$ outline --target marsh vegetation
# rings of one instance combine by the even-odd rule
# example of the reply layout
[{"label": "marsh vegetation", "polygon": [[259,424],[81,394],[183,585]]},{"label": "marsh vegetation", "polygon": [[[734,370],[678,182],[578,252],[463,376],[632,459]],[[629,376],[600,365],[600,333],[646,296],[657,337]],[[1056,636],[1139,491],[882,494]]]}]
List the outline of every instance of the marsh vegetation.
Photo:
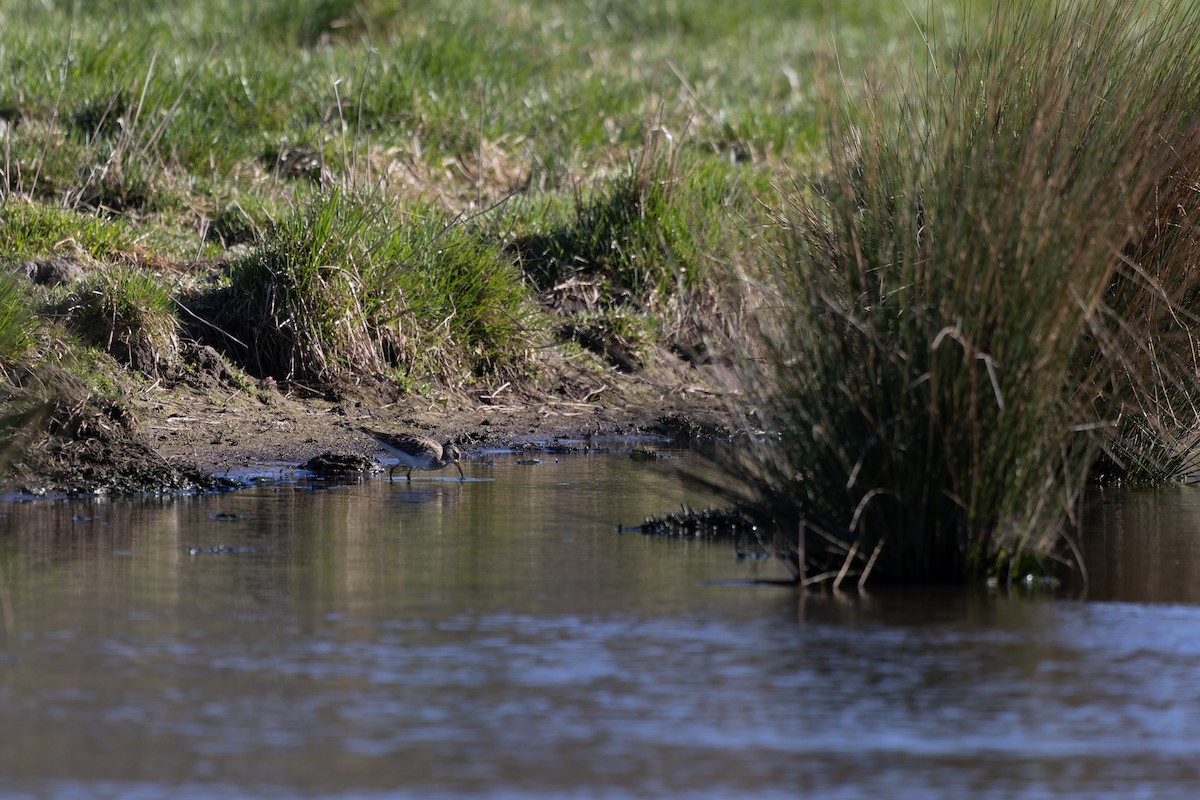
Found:
[{"label": "marsh vegetation", "polygon": [[1194,79],[1200,72],[1200,17],[1186,4],[1116,6],[1060,3],[1044,11],[1003,5],[948,59],[936,49],[900,78],[908,90],[875,94],[860,104],[831,97],[826,173],[790,197],[779,217],[782,239],[768,258],[743,268],[740,312],[727,316],[726,339],[740,352],[729,375],[760,426],[781,434],[737,459],[749,472],[746,500],[793,538],[801,571],[806,560],[839,582],[881,574],[923,580],[982,574],[1008,576],[1046,567],[1045,556],[1058,553],[1080,569],[1068,535],[1083,491],[1103,457],[1103,477],[1156,481],[1179,479],[1194,465],[1196,355],[1193,348],[1196,236],[1191,208],[1200,172]]},{"label": "marsh vegetation", "polygon": [[1197,462],[1194,199],[1200,174],[1200,17],[1186,4],[1055,3],[1038,10],[964,0],[845,9],[824,2],[756,4],[753,14],[716,2],[613,4],[390,2],[106,2],[0,11],[1,259],[12,276],[0,281],[0,359],[15,420],[47,403],[63,413],[117,419],[127,397],[178,386],[215,361],[230,390],[253,394],[275,384],[327,397],[359,396],[367,387],[443,401],[474,386],[560,386],[562,368],[633,377],[652,366],[723,395],[740,429],[767,433],[723,462],[722,489],[756,518],[801,580],[953,580],[1080,564],[1069,542],[1089,480],[1170,481],[1189,476]]}]

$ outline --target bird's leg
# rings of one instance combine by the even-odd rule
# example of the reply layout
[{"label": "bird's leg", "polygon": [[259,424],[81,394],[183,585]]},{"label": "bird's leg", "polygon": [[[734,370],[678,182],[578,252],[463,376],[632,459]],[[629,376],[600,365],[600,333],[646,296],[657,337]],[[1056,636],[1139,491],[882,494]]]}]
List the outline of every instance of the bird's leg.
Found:
[{"label": "bird's leg", "polygon": [[398,464],[392,466],[389,470],[389,480],[393,479],[394,472]]},{"label": "bird's leg", "polygon": [[406,480],[411,483],[411,474],[413,467],[410,466],[407,471],[406,476]]}]

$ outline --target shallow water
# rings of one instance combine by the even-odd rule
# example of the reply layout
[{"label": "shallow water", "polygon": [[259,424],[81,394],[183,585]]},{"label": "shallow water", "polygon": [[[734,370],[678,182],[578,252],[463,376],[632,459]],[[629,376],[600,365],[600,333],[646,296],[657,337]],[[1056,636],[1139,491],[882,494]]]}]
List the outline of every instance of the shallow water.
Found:
[{"label": "shallow water", "polygon": [[636,463],[624,455],[548,456],[522,466],[512,454],[493,454],[466,466],[471,480],[370,480],[361,485],[317,489],[287,483],[218,496],[118,502],[60,501],[6,505],[0,526],[0,793],[7,797],[761,797],[1192,797],[1200,785],[1200,591],[1192,578],[1200,563],[1200,489],[1101,495],[1090,512],[1088,600],[943,589],[874,592],[862,597],[802,596],[787,588],[721,583],[729,579],[782,576],[771,562],[735,560],[729,546],[650,539],[614,528],[694,501],[665,462]]}]

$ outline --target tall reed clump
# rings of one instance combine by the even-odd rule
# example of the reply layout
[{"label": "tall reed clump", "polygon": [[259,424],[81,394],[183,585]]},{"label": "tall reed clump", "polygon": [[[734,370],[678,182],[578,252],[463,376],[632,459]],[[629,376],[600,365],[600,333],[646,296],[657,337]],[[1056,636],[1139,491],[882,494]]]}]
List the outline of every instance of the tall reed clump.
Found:
[{"label": "tall reed clump", "polygon": [[433,382],[449,384],[526,367],[535,321],[519,271],[489,239],[467,225],[425,207],[412,207],[398,212],[376,196],[334,189],[305,200],[274,226],[262,245],[231,263],[226,286],[193,303],[195,313],[209,322],[195,332],[218,346],[254,374],[324,386],[342,384],[364,376],[396,378],[403,385]]},{"label": "tall reed clump", "polygon": [[742,411],[780,435],[747,452],[736,466],[752,502],[774,517],[799,576],[914,581],[960,580],[982,574],[1009,574],[1061,549],[1095,458],[1150,387],[1184,379],[1151,354],[1147,333],[1178,325],[1183,275],[1196,266],[1195,230],[1174,205],[1191,202],[1200,172],[1200,12],[1187,3],[1137,4],[1059,2],[1046,9],[1003,3],[950,69],[932,62],[909,92],[836,111],[829,127],[829,171],[819,185],[796,193],[781,220],[780,244],[764,267],[746,271],[736,296],[743,313],[728,318],[724,339],[740,353],[729,375]]}]

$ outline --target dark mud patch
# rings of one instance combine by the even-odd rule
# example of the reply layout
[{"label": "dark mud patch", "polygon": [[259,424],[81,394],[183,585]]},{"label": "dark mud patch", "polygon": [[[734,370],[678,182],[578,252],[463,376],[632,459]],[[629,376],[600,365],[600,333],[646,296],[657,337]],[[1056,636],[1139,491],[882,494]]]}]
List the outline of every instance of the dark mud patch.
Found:
[{"label": "dark mud patch", "polygon": [[118,495],[217,491],[237,488],[239,484],[186,463],[172,463],[156,452],[139,434],[128,411],[116,402],[87,399],[68,404],[61,400],[48,402],[43,423],[34,430],[26,431],[21,454],[9,467],[6,483],[10,489],[36,496],[48,494],[103,494]]},{"label": "dark mud patch", "polygon": [[374,461],[360,454],[348,453],[327,452],[311,458],[299,467],[321,477],[333,477],[356,476],[379,470]]},{"label": "dark mud patch", "polygon": [[640,525],[623,527],[622,531],[639,532],[649,536],[660,536],[689,539],[698,539],[717,542],[750,543],[760,544],[760,526],[748,511],[738,508],[711,508],[695,509],[684,505],[679,511],[647,518]]},{"label": "dark mud patch", "polygon": [[649,536],[689,539],[732,544],[739,559],[778,559],[786,563],[793,576],[791,580],[750,581],[753,583],[767,583],[792,586],[801,583],[798,555],[793,547],[780,538],[774,526],[759,519],[752,509],[740,506],[696,509],[683,505],[679,511],[646,518],[639,526],[618,526],[618,533],[637,532]]},{"label": "dark mud patch", "polygon": [[[387,430],[408,430],[454,443],[467,453],[480,448],[553,447],[587,450],[595,437],[655,434],[677,439],[727,432],[724,401],[694,369],[679,374],[664,368],[649,368],[637,376],[560,366],[528,381],[477,386],[455,391],[435,388],[419,395],[383,390],[365,375],[359,384],[342,386],[337,393],[286,382],[232,381],[221,377],[221,356],[206,351],[191,358],[198,376],[210,378],[157,386],[131,394],[130,408],[151,447],[173,463],[195,463],[219,473],[278,468],[279,464],[301,465],[312,471],[339,470],[337,463],[307,462],[324,454],[353,459],[355,455],[378,461],[384,455],[374,440],[359,430],[364,425]],[[360,461],[345,465],[357,473]]]}]

